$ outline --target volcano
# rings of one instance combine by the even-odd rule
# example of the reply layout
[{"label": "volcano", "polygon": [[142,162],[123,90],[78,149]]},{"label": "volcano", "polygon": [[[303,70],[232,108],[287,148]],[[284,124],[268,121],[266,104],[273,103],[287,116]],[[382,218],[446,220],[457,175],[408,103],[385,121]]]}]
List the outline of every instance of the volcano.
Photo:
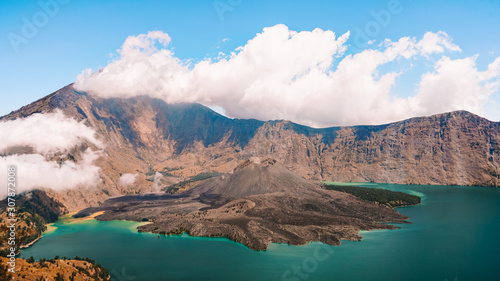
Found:
[{"label": "volcano", "polygon": [[274,159],[269,158],[261,160],[255,156],[237,166],[233,171],[221,177],[211,179],[199,185],[195,188],[191,190],[191,194],[199,194],[206,197],[218,197],[224,200],[234,198],[271,193],[292,193],[300,196],[318,188],[318,183],[307,180],[295,174]]},{"label": "volcano", "polygon": [[218,177],[209,179],[184,192],[172,195],[144,195],[120,197],[108,200],[101,207],[82,210],[86,214],[101,211],[106,212],[96,218],[100,220],[114,220],[121,219],[139,221],[150,221],[151,223],[139,227],[139,230],[161,234],[179,234],[185,232],[194,236],[218,237],[223,236],[245,245],[254,250],[266,250],[270,242],[302,245],[312,241],[317,241],[332,245],[339,245],[342,239],[355,240],[361,239],[358,230],[383,229],[393,229],[397,227],[386,223],[405,223],[408,218],[389,207],[360,199],[346,193],[323,189],[319,183],[298,176],[274,159],[260,159],[255,157],[242,162],[230,172]]}]

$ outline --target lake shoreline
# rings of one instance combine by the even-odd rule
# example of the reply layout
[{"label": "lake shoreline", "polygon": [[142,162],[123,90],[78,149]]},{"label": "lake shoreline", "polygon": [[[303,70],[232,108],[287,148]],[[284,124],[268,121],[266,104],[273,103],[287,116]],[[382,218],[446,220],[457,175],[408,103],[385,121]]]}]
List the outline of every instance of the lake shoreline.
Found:
[{"label": "lake shoreline", "polygon": [[[60,225],[58,229],[21,253],[22,258],[52,258],[56,255],[63,256],[88,256],[111,270],[115,269],[119,275],[125,267],[127,276],[146,281],[164,280],[166,275],[175,280],[218,280],[225,281],[282,280],[283,274],[299,267],[310,281],[333,280],[380,280],[393,281],[405,279],[409,281],[454,279],[457,275],[459,280],[496,280],[499,270],[496,262],[499,257],[500,242],[490,234],[500,232],[499,209],[500,191],[487,188],[469,189],[428,186],[398,186],[380,185],[394,190],[409,189],[426,195],[423,204],[413,207],[401,207],[397,209],[404,215],[410,217],[413,224],[396,225],[402,228],[392,231],[384,230],[360,231],[361,242],[342,240],[342,246],[334,247],[315,242],[300,246],[290,246],[285,243],[270,243],[268,251],[253,251],[241,244],[225,238],[213,238],[183,235],[177,236],[160,236],[150,233],[137,233],[138,220],[102,222],[98,220],[79,223]],[[471,239],[482,243],[470,243]],[[430,248],[433,254],[428,255]]]}]

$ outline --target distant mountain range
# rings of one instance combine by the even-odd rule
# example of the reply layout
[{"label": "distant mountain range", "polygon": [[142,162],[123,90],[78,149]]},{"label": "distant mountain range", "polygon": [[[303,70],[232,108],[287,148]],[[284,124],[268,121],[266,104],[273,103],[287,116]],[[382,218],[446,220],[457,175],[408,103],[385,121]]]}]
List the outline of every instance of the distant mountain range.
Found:
[{"label": "distant mountain range", "polygon": [[[75,91],[71,84],[52,94],[0,118],[0,122],[29,116],[35,113],[48,112],[60,109],[68,116],[80,120],[95,130],[105,143],[105,155],[97,161],[102,181],[92,189],[73,190],[53,194],[71,210],[98,205],[111,196],[142,193],[162,189],[202,173],[215,172],[224,173],[232,170],[250,157],[273,158],[301,177],[317,181],[372,182],[415,184],[498,186],[500,170],[500,123],[492,122],[468,112],[458,111],[426,117],[419,117],[384,125],[339,127],[317,129],[282,120],[270,121],[231,119],[221,115],[200,104],[168,104],[161,100],[148,97],[121,99],[104,99]],[[127,188],[119,184],[120,176],[127,173],[138,174],[135,183]],[[78,155],[87,147],[79,147],[70,156],[79,161]]]}]

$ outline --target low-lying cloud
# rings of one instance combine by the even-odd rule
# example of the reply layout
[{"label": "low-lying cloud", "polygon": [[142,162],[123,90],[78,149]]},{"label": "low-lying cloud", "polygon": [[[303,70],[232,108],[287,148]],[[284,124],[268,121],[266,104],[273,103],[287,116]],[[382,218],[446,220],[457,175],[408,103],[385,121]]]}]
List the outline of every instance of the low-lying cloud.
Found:
[{"label": "low-lying cloud", "polygon": [[[319,29],[299,32],[290,30],[284,24],[267,28],[229,55],[214,59],[205,59],[192,65],[177,58],[167,47],[171,39],[167,34],[159,31],[128,37],[119,52],[120,57],[96,73],[88,69],[78,76],[75,87],[79,90],[105,97],[130,97],[146,95],[162,99],[169,103],[186,102],[195,102],[223,108],[228,116],[240,118],[275,119],[287,119],[303,124],[321,127],[334,125],[379,124],[419,115],[427,115],[462,109],[481,114],[492,93],[498,91],[500,72],[500,57],[493,61],[485,72],[477,69],[475,56],[452,60],[443,53],[454,53],[462,51],[445,32],[428,32],[420,39],[413,37],[404,37],[395,42],[386,40],[374,48],[347,55],[349,32],[337,37],[333,31]],[[423,73],[414,93],[402,97],[392,92],[402,71],[381,72],[380,67],[401,61],[411,62],[418,59],[433,63],[431,56],[440,55],[432,70]]]},{"label": "low-lying cloud", "polygon": [[93,129],[74,119],[66,117],[60,109],[52,113],[37,113],[25,118],[22,118],[0,122],[0,132],[3,132],[0,136],[0,153],[6,152],[8,148],[19,146],[25,146],[33,148],[34,152],[41,154],[51,154],[62,151],[67,151],[73,148],[77,145],[85,141],[92,143],[102,149],[103,143],[97,139],[95,131]]},{"label": "low-lying cloud", "polygon": [[[65,161],[60,163],[56,161],[49,161],[43,155],[37,154],[31,154],[13,155],[5,157],[0,157],[0,166],[3,171],[7,171],[7,167],[12,166],[16,166],[17,180],[16,194],[38,188],[48,188],[58,191],[80,187],[96,186],[100,182],[99,171],[99,167],[93,165],[94,160],[96,160],[100,155],[89,148],[82,154],[82,159],[78,164],[71,161]],[[7,183],[7,172],[0,173],[0,182]],[[0,198],[4,198],[7,194],[7,189],[3,187],[0,191]]]},{"label": "low-lying cloud", "polygon": [[[98,138],[94,130],[71,118],[66,117],[62,111],[57,111],[52,113],[37,113],[25,118],[0,122],[0,153],[4,155],[0,159],[0,170],[7,171],[7,167],[16,166],[17,181],[16,192],[20,193],[37,188],[48,188],[58,191],[80,187],[97,186],[101,181],[99,175],[100,168],[93,163],[104,154],[99,150],[105,146]],[[12,153],[12,147],[31,147],[33,149],[27,153]],[[98,148],[95,152],[89,147],[82,152],[80,146],[84,143]],[[0,182],[7,183],[7,172],[0,173]],[[0,190],[0,198],[4,198],[8,189],[4,188]],[[71,158],[66,155],[71,152],[75,155]]]}]

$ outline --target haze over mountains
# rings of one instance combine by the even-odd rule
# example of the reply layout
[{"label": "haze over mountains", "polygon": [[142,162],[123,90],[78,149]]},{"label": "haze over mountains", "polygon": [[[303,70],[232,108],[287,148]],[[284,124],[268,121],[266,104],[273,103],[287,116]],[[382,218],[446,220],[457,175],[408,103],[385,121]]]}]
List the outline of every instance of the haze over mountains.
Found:
[{"label": "haze over mountains", "polygon": [[[35,135],[32,142],[1,148],[2,161],[6,163],[14,159],[20,163],[40,161],[60,172],[60,177],[53,177],[52,182],[61,184],[56,187],[51,186],[50,181],[38,181],[44,174],[25,171],[23,177],[30,188],[40,187],[58,189],[49,193],[57,198],[70,210],[99,205],[111,196],[159,191],[172,184],[204,172],[229,172],[245,160],[255,157],[274,159],[304,179],[328,181],[385,182],[408,184],[432,184],[498,186],[500,166],[500,125],[465,111],[459,111],[427,117],[421,117],[379,126],[359,126],[316,129],[283,120],[265,122],[256,120],[229,119],[200,104],[168,104],[161,100],[144,96],[125,99],[115,98],[104,99],[76,91],[69,85],[52,94],[0,118],[0,123],[17,122],[27,117],[46,116],[33,114],[53,112],[78,121],[95,132],[94,137],[83,130],[74,131],[54,130],[54,135],[66,135],[69,145],[53,142],[54,149],[40,150]],[[69,118],[53,125],[71,122]],[[74,181],[79,175],[87,181]],[[27,160],[28,155],[40,158]],[[68,179],[62,176],[72,172]],[[37,186],[37,182],[45,183]]]}]

